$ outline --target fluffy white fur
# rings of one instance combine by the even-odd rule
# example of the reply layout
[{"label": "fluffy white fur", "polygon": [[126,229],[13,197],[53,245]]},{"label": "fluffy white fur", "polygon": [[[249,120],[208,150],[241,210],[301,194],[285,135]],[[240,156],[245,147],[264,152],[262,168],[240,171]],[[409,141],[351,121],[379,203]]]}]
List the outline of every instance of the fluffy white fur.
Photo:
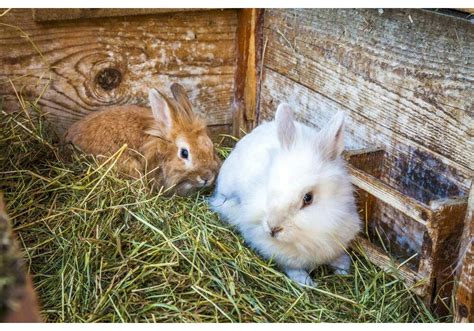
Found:
[{"label": "fluffy white fur", "polygon": [[[290,278],[302,284],[314,285],[308,274],[316,265],[329,263],[341,273],[347,271],[351,260],[344,256],[345,248],[360,229],[360,221],[356,211],[351,183],[340,155],[344,149],[343,138],[344,116],[342,112],[336,114],[329,124],[319,132],[301,123],[294,121],[291,109],[284,103],[278,107],[275,120],[261,125],[240,140],[221,168],[217,182],[216,190],[210,202],[213,210],[217,212],[228,222],[239,230],[247,242],[265,258],[272,258],[283,267]],[[314,197],[311,205],[303,206],[303,196],[310,191]],[[275,236],[271,235],[271,228],[282,229]]]}]

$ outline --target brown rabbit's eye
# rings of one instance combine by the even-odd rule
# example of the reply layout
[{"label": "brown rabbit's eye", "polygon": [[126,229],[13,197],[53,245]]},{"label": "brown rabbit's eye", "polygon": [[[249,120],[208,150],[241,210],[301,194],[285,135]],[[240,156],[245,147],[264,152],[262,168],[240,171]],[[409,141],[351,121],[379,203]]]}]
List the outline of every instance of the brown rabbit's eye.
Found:
[{"label": "brown rabbit's eye", "polygon": [[305,207],[311,204],[313,200],[313,194],[310,192],[309,192],[305,194],[303,198],[303,207]]},{"label": "brown rabbit's eye", "polygon": [[180,156],[184,159],[188,159],[189,153],[187,149],[183,148],[180,151]]}]

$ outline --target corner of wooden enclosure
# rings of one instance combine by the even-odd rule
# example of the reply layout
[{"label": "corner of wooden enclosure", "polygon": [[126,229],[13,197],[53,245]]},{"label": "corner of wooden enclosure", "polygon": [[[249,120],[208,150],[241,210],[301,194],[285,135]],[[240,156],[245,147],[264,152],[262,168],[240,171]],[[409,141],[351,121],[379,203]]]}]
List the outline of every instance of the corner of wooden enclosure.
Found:
[{"label": "corner of wooden enclosure", "polygon": [[260,79],[262,48],[263,20],[264,9],[249,8],[240,10],[238,16],[238,22],[236,44],[236,65],[234,92],[234,101],[232,106],[233,118],[233,135],[237,137],[242,136],[256,126],[258,119],[258,100]]}]

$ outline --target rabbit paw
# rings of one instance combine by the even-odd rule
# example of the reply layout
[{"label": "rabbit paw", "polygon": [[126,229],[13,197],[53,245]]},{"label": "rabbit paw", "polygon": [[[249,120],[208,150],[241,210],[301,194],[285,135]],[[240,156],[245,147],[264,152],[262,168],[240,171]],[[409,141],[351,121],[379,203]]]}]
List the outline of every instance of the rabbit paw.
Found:
[{"label": "rabbit paw", "polygon": [[345,253],[330,263],[330,265],[334,270],[335,274],[340,275],[348,275],[350,270],[351,264],[351,259],[349,255]]},{"label": "rabbit paw", "polygon": [[305,270],[301,269],[287,269],[286,272],[289,278],[301,285],[304,285],[313,287],[316,285],[314,281],[311,278],[309,274]]}]

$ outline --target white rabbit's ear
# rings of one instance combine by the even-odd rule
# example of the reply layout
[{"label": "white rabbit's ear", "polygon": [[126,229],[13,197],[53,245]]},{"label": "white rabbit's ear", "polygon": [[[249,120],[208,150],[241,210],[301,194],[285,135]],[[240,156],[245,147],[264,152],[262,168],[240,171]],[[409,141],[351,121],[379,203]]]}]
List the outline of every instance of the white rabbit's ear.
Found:
[{"label": "white rabbit's ear", "polygon": [[340,111],[332,117],[330,121],[319,133],[319,137],[318,141],[320,150],[327,159],[332,160],[336,159],[337,157],[341,155],[344,149],[344,125],[345,117],[344,112]]},{"label": "white rabbit's ear", "polygon": [[149,89],[149,100],[153,115],[156,121],[158,121],[162,126],[168,130],[171,129],[172,124],[172,120],[170,108],[167,101],[164,96],[160,94],[157,90],[153,89]]},{"label": "white rabbit's ear", "polygon": [[296,130],[293,113],[291,107],[285,103],[281,103],[278,107],[276,112],[275,119],[277,126],[277,133],[279,141],[282,147],[288,149],[292,146],[295,140],[296,134]]}]

